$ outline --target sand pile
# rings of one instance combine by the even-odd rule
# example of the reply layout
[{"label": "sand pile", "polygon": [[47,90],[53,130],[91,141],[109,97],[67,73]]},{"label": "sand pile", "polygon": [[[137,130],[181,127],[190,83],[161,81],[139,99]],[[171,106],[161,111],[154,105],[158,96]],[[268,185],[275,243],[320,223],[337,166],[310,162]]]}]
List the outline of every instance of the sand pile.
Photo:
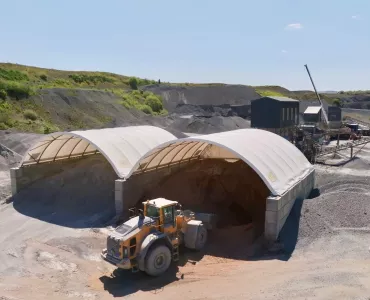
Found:
[{"label": "sand pile", "polygon": [[65,226],[76,227],[82,227],[97,226],[105,222],[114,215],[114,181],[117,177],[115,172],[102,155],[94,155],[71,163],[61,172],[57,174],[36,182],[29,187],[19,192],[13,199],[14,204],[14,208],[23,214],[49,222]]}]

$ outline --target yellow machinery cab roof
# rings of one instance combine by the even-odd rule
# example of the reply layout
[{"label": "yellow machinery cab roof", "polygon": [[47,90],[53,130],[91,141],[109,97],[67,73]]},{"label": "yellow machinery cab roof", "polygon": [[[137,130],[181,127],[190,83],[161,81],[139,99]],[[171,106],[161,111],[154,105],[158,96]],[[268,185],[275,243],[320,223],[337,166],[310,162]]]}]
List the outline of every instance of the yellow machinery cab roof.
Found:
[{"label": "yellow machinery cab roof", "polygon": [[147,204],[152,205],[158,208],[164,207],[172,205],[175,205],[179,203],[177,201],[173,201],[163,198],[155,198],[157,199],[148,200],[145,202],[143,202],[143,204]]}]

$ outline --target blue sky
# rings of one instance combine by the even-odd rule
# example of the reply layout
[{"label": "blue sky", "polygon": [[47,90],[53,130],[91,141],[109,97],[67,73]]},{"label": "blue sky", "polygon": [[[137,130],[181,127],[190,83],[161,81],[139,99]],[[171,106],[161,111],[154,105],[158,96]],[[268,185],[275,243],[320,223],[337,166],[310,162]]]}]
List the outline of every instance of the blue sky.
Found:
[{"label": "blue sky", "polygon": [[345,90],[370,89],[370,1],[366,0],[227,0],[182,0],[106,0],[0,0],[1,13],[0,24],[0,61],[17,63],[66,70],[97,70],[175,82],[218,82],[253,85],[279,85],[292,89],[312,89],[303,64],[308,64],[318,90]]}]

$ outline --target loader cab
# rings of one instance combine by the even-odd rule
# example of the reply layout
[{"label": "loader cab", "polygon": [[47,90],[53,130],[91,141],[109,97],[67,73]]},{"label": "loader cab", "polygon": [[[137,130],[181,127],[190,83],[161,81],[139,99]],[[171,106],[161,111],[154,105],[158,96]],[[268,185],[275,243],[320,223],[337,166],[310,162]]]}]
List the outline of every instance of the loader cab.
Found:
[{"label": "loader cab", "polygon": [[150,200],[143,202],[144,210],[144,216],[146,216],[157,220],[157,225],[159,230],[163,232],[170,233],[174,232],[177,228],[176,223],[176,209],[178,205],[179,205],[177,201],[173,201],[162,198],[158,198],[156,199]]}]

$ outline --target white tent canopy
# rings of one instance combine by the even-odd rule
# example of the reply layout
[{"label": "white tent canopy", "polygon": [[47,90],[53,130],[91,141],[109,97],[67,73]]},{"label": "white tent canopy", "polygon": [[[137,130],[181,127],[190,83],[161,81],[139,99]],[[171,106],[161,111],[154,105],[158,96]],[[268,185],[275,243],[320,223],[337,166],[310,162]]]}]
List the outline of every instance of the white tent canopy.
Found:
[{"label": "white tent canopy", "polygon": [[241,159],[251,167],[262,179],[273,195],[282,195],[312,171],[313,167],[299,150],[293,145],[282,137],[264,130],[254,129],[243,129],[238,130],[180,139],[162,144],[153,149],[146,154],[137,162],[128,175],[127,178],[134,174],[174,164],[197,159],[214,158],[230,160],[236,160]]},{"label": "white tent canopy", "polygon": [[20,166],[49,162],[58,160],[84,156],[100,152],[110,163],[120,178],[125,177],[138,160],[146,153],[155,147],[166,142],[177,139],[175,136],[163,129],[152,126],[131,126],[129,127],[123,127],[102,129],[81,131],[63,132],[46,135],[40,139],[26,152]]}]

